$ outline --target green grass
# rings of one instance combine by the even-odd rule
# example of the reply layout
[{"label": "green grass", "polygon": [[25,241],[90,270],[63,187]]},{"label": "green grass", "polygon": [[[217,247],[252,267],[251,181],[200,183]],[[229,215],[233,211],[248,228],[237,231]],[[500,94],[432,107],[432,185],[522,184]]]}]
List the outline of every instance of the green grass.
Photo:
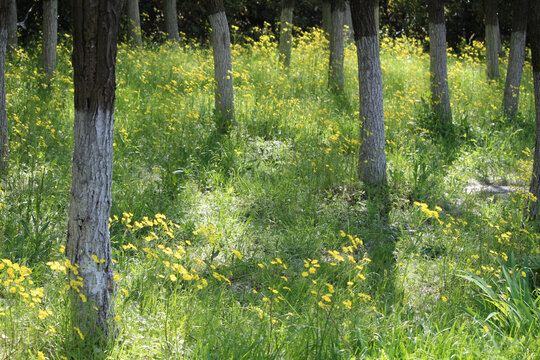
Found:
[{"label": "green grass", "polygon": [[[52,358],[163,359],[382,359],[477,359],[536,359],[539,348],[538,324],[538,271],[539,237],[523,212],[530,196],[523,190],[504,196],[467,192],[469,183],[509,185],[526,190],[530,175],[534,142],[533,89],[530,63],[525,66],[518,117],[506,120],[500,110],[504,80],[486,81],[483,62],[474,56],[449,56],[449,76],[454,122],[450,129],[441,129],[429,109],[428,59],[420,44],[405,40],[383,40],[381,50],[391,206],[389,219],[380,218],[376,201],[365,200],[362,185],[356,178],[359,128],[355,47],[347,46],[345,63],[346,89],[338,96],[327,89],[327,42],[318,30],[297,37],[290,69],[279,68],[274,35],[264,34],[259,41],[233,47],[235,97],[238,128],[225,137],[216,132],[213,107],[212,57],[209,49],[193,44],[183,47],[153,45],[134,52],[122,44],[118,52],[111,238],[118,277],[116,309],[119,338],[104,351],[86,348],[69,320],[62,249],[64,243],[71,168],[73,106],[69,37],[59,47],[58,75],[51,87],[44,86],[37,72],[39,54],[24,50],[8,59],[7,80],[11,149],[9,174],[2,179],[0,251],[0,271],[0,359]],[[528,293],[505,291],[529,280]],[[507,271],[515,266],[527,275],[516,280]],[[504,316],[505,303],[518,309],[510,320]],[[512,257],[515,265],[506,265],[505,258]],[[463,54],[477,53],[477,46]]]}]

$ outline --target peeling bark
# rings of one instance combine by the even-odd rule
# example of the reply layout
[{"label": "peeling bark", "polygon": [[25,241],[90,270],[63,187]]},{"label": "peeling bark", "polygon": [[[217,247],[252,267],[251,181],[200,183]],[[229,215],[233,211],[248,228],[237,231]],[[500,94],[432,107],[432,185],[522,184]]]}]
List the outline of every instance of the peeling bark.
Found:
[{"label": "peeling bark", "polygon": [[83,284],[80,288],[72,287],[71,296],[72,324],[76,326],[89,338],[104,341],[115,336],[114,325],[114,309],[113,302],[115,291],[112,256],[108,226],[110,213],[113,158],[113,134],[115,91],[115,70],[119,21],[122,9],[122,0],[89,0],[82,2],[72,0],[74,30],[73,35],[74,46],[73,51],[74,84],[75,92],[74,148],[67,237],[66,256],[76,270],[70,269],[69,278],[76,281],[82,279]]},{"label": "peeling bark", "polygon": [[287,67],[290,65],[292,49],[292,36],[294,0],[282,0],[282,8],[280,20],[280,37],[278,49],[280,61]]},{"label": "peeling bark", "polygon": [[128,24],[127,28],[128,32],[128,39],[131,44],[136,47],[142,47],[142,35],[140,21],[139,4],[139,0],[127,0],[127,18]]},{"label": "peeling bark", "polygon": [[509,115],[513,115],[518,111],[519,97],[519,90],[521,82],[525,57],[527,19],[528,7],[528,0],[513,0],[513,16],[511,40],[510,51],[503,101],[503,110]]},{"label": "peeling bark", "polygon": [[43,0],[43,36],[42,59],[42,63],[43,71],[48,81],[53,80],[56,69],[56,60],[57,54],[56,50],[57,44],[57,21],[58,5],[57,0]]},{"label": "peeling bark", "polygon": [[218,125],[219,131],[223,133],[227,132],[231,124],[236,125],[234,106],[234,99],[233,82],[230,34],[226,15],[223,7],[222,0],[212,0],[217,3],[210,7],[210,21],[212,28],[212,39],[214,66],[214,73],[216,85],[215,94],[215,105],[218,112],[223,118],[223,122]]}]

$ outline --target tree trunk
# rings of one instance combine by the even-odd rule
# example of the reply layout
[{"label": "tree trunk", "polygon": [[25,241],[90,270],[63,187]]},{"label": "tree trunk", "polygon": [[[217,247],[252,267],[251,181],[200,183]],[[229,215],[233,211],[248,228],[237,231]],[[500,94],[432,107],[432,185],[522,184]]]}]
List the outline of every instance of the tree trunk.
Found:
[{"label": "tree trunk", "polygon": [[9,0],[9,13],[7,21],[8,27],[8,50],[10,51],[17,47],[18,43],[17,24],[17,7],[16,0]]},{"label": "tree trunk", "polygon": [[375,23],[377,35],[377,40],[380,41],[380,9],[379,0],[375,0],[374,3],[374,11]]},{"label": "tree trunk", "polygon": [[142,47],[142,35],[140,21],[139,4],[139,0],[127,0],[127,8],[128,26],[127,26],[129,42],[135,47]]},{"label": "tree trunk", "polygon": [[433,111],[441,117],[442,124],[447,125],[451,124],[452,120],[452,115],[450,103],[448,82],[447,65],[446,30],[444,16],[444,0],[429,0],[428,4],[429,16],[430,57],[430,75],[431,81],[432,103]]},{"label": "tree trunk", "polygon": [[53,79],[56,68],[56,58],[57,54],[56,50],[57,44],[57,17],[58,5],[57,0],[43,0],[43,35],[42,58],[42,65],[44,73],[48,81]]},{"label": "tree trunk", "polygon": [[7,19],[9,18],[9,5],[8,0],[0,0],[0,171],[7,169],[8,145],[8,130],[6,106],[5,68],[5,63],[8,35]]},{"label": "tree trunk", "polygon": [[522,75],[525,55],[527,19],[528,7],[528,0],[513,0],[513,12],[512,29],[510,51],[503,101],[503,110],[509,115],[513,115],[518,111],[519,97],[519,91]]},{"label": "tree trunk", "polygon": [[280,35],[279,46],[278,48],[280,61],[286,66],[288,67],[290,64],[292,48],[292,36],[294,0],[282,0],[282,8],[280,20]]},{"label": "tree trunk", "polygon": [[377,188],[386,187],[385,131],[383,105],[382,76],[374,14],[373,8],[374,0],[351,1],[351,9],[357,49],[358,60],[360,127],[360,149],[358,171],[359,177],[368,188]]},{"label": "tree trunk", "polygon": [[499,30],[497,12],[497,0],[484,0],[485,26],[485,37],[486,53],[487,73],[488,79],[495,79],[499,78],[498,45]]},{"label": "tree trunk", "polygon": [[176,0],[164,0],[164,11],[165,23],[166,31],[168,35],[168,40],[175,42],[179,42],[178,19],[176,3]]},{"label": "tree trunk", "polygon": [[351,12],[350,7],[350,1],[346,0],[345,3],[345,9],[343,23],[345,29],[346,27],[344,37],[349,41],[354,42],[354,33],[353,29]]},{"label": "tree trunk", "polygon": [[325,35],[328,39],[330,38],[331,24],[331,0],[323,0],[322,5],[322,27],[325,33]]},{"label": "tree trunk", "polygon": [[222,133],[227,133],[231,124],[236,125],[234,106],[232,63],[230,35],[226,14],[223,4],[223,0],[209,0],[209,5],[210,21],[212,29],[212,34],[211,38],[213,50],[215,80],[216,84],[215,95],[215,105],[220,117],[222,121],[218,125],[218,130]]},{"label": "tree trunk", "polygon": [[530,215],[531,219],[537,219],[540,208],[540,122],[540,27],[537,25],[540,24],[540,1],[530,1],[529,22],[529,28],[528,32],[530,36],[531,44],[532,60],[535,102],[536,128],[536,136],[532,177],[530,187],[530,193],[536,198],[530,202]]},{"label": "tree trunk", "polygon": [[345,9],[345,0],[332,0],[331,13],[331,21],[330,46],[329,73],[329,87],[334,90],[342,92],[344,88],[344,76],[343,72],[344,50],[344,28],[343,24]]},{"label": "tree trunk", "polygon": [[83,2],[72,0],[73,24],[73,53],[74,85],[75,93],[74,148],[66,250],[66,255],[73,267],[68,274],[71,281],[76,281],[82,278],[82,286],[72,286],[71,299],[72,323],[80,329],[85,336],[102,341],[114,336],[114,310],[113,301],[115,290],[109,228],[113,158],[113,120],[115,96],[115,70],[119,22],[122,9],[122,0],[87,0]]}]

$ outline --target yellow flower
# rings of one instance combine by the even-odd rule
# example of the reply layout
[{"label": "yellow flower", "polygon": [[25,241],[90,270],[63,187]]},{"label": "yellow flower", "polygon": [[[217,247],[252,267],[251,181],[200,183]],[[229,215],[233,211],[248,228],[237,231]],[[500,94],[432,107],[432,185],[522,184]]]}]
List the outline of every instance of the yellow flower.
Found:
[{"label": "yellow flower", "polygon": [[441,298],[443,302],[447,302],[447,298],[444,296],[441,297]]},{"label": "yellow flower", "polygon": [[231,250],[238,259],[242,259],[243,256],[238,250],[232,249]]},{"label": "yellow flower", "polygon": [[178,281],[177,280],[177,277],[173,274],[170,275],[170,280],[174,282]]},{"label": "yellow flower", "polygon": [[522,270],[521,274],[523,277],[527,277],[527,274],[523,271]]},{"label": "yellow flower", "polygon": [[345,300],[347,301],[343,301],[343,304],[349,309],[353,308],[352,307],[352,302],[349,300]]},{"label": "yellow flower", "polygon": [[42,352],[40,351],[38,351],[37,354],[39,360],[46,360],[46,358]]},{"label": "yellow flower", "polygon": [[83,339],[84,341],[84,336],[81,331],[78,327],[74,327],[74,329],[78,334],[82,341]]}]

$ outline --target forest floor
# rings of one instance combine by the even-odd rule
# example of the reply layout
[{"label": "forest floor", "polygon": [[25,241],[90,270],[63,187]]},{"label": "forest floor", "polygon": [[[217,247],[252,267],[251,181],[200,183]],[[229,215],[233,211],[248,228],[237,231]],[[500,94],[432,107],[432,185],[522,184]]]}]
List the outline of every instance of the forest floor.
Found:
[{"label": "forest floor", "polygon": [[451,127],[441,128],[429,108],[429,58],[420,42],[382,38],[381,49],[391,210],[388,217],[380,216],[381,204],[366,200],[356,174],[359,131],[356,50],[350,43],[346,50],[344,94],[328,91],[328,43],[318,30],[296,36],[291,67],[284,70],[277,62],[275,38],[263,30],[260,40],[232,46],[237,126],[228,136],[219,135],[213,110],[213,63],[210,51],[195,44],[151,46],[136,51],[122,45],[118,52],[115,124],[113,199],[110,228],[118,290],[114,309],[119,338],[104,351],[84,348],[84,336],[69,323],[64,255],[72,153],[73,85],[70,63],[71,39],[66,36],[59,47],[58,74],[53,84],[47,87],[38,73],[39,54],[22,50],[7,59],[7,85],[11,151],[8,176],[1,179],[0,288],[0,359],[88,359],[90,349],[94,358],[121,359],[479,359],[536,359],[539,351],[540,309],[537,292],[540,263],[539,235],[526,216],[535,127],[531,63],[526,63],[520,98],[520,114],[510,119],[501,115],[504,80],[487,81],[482,46],[476,42],[459,56],[449,53],[449,81],[454,119]]}]

